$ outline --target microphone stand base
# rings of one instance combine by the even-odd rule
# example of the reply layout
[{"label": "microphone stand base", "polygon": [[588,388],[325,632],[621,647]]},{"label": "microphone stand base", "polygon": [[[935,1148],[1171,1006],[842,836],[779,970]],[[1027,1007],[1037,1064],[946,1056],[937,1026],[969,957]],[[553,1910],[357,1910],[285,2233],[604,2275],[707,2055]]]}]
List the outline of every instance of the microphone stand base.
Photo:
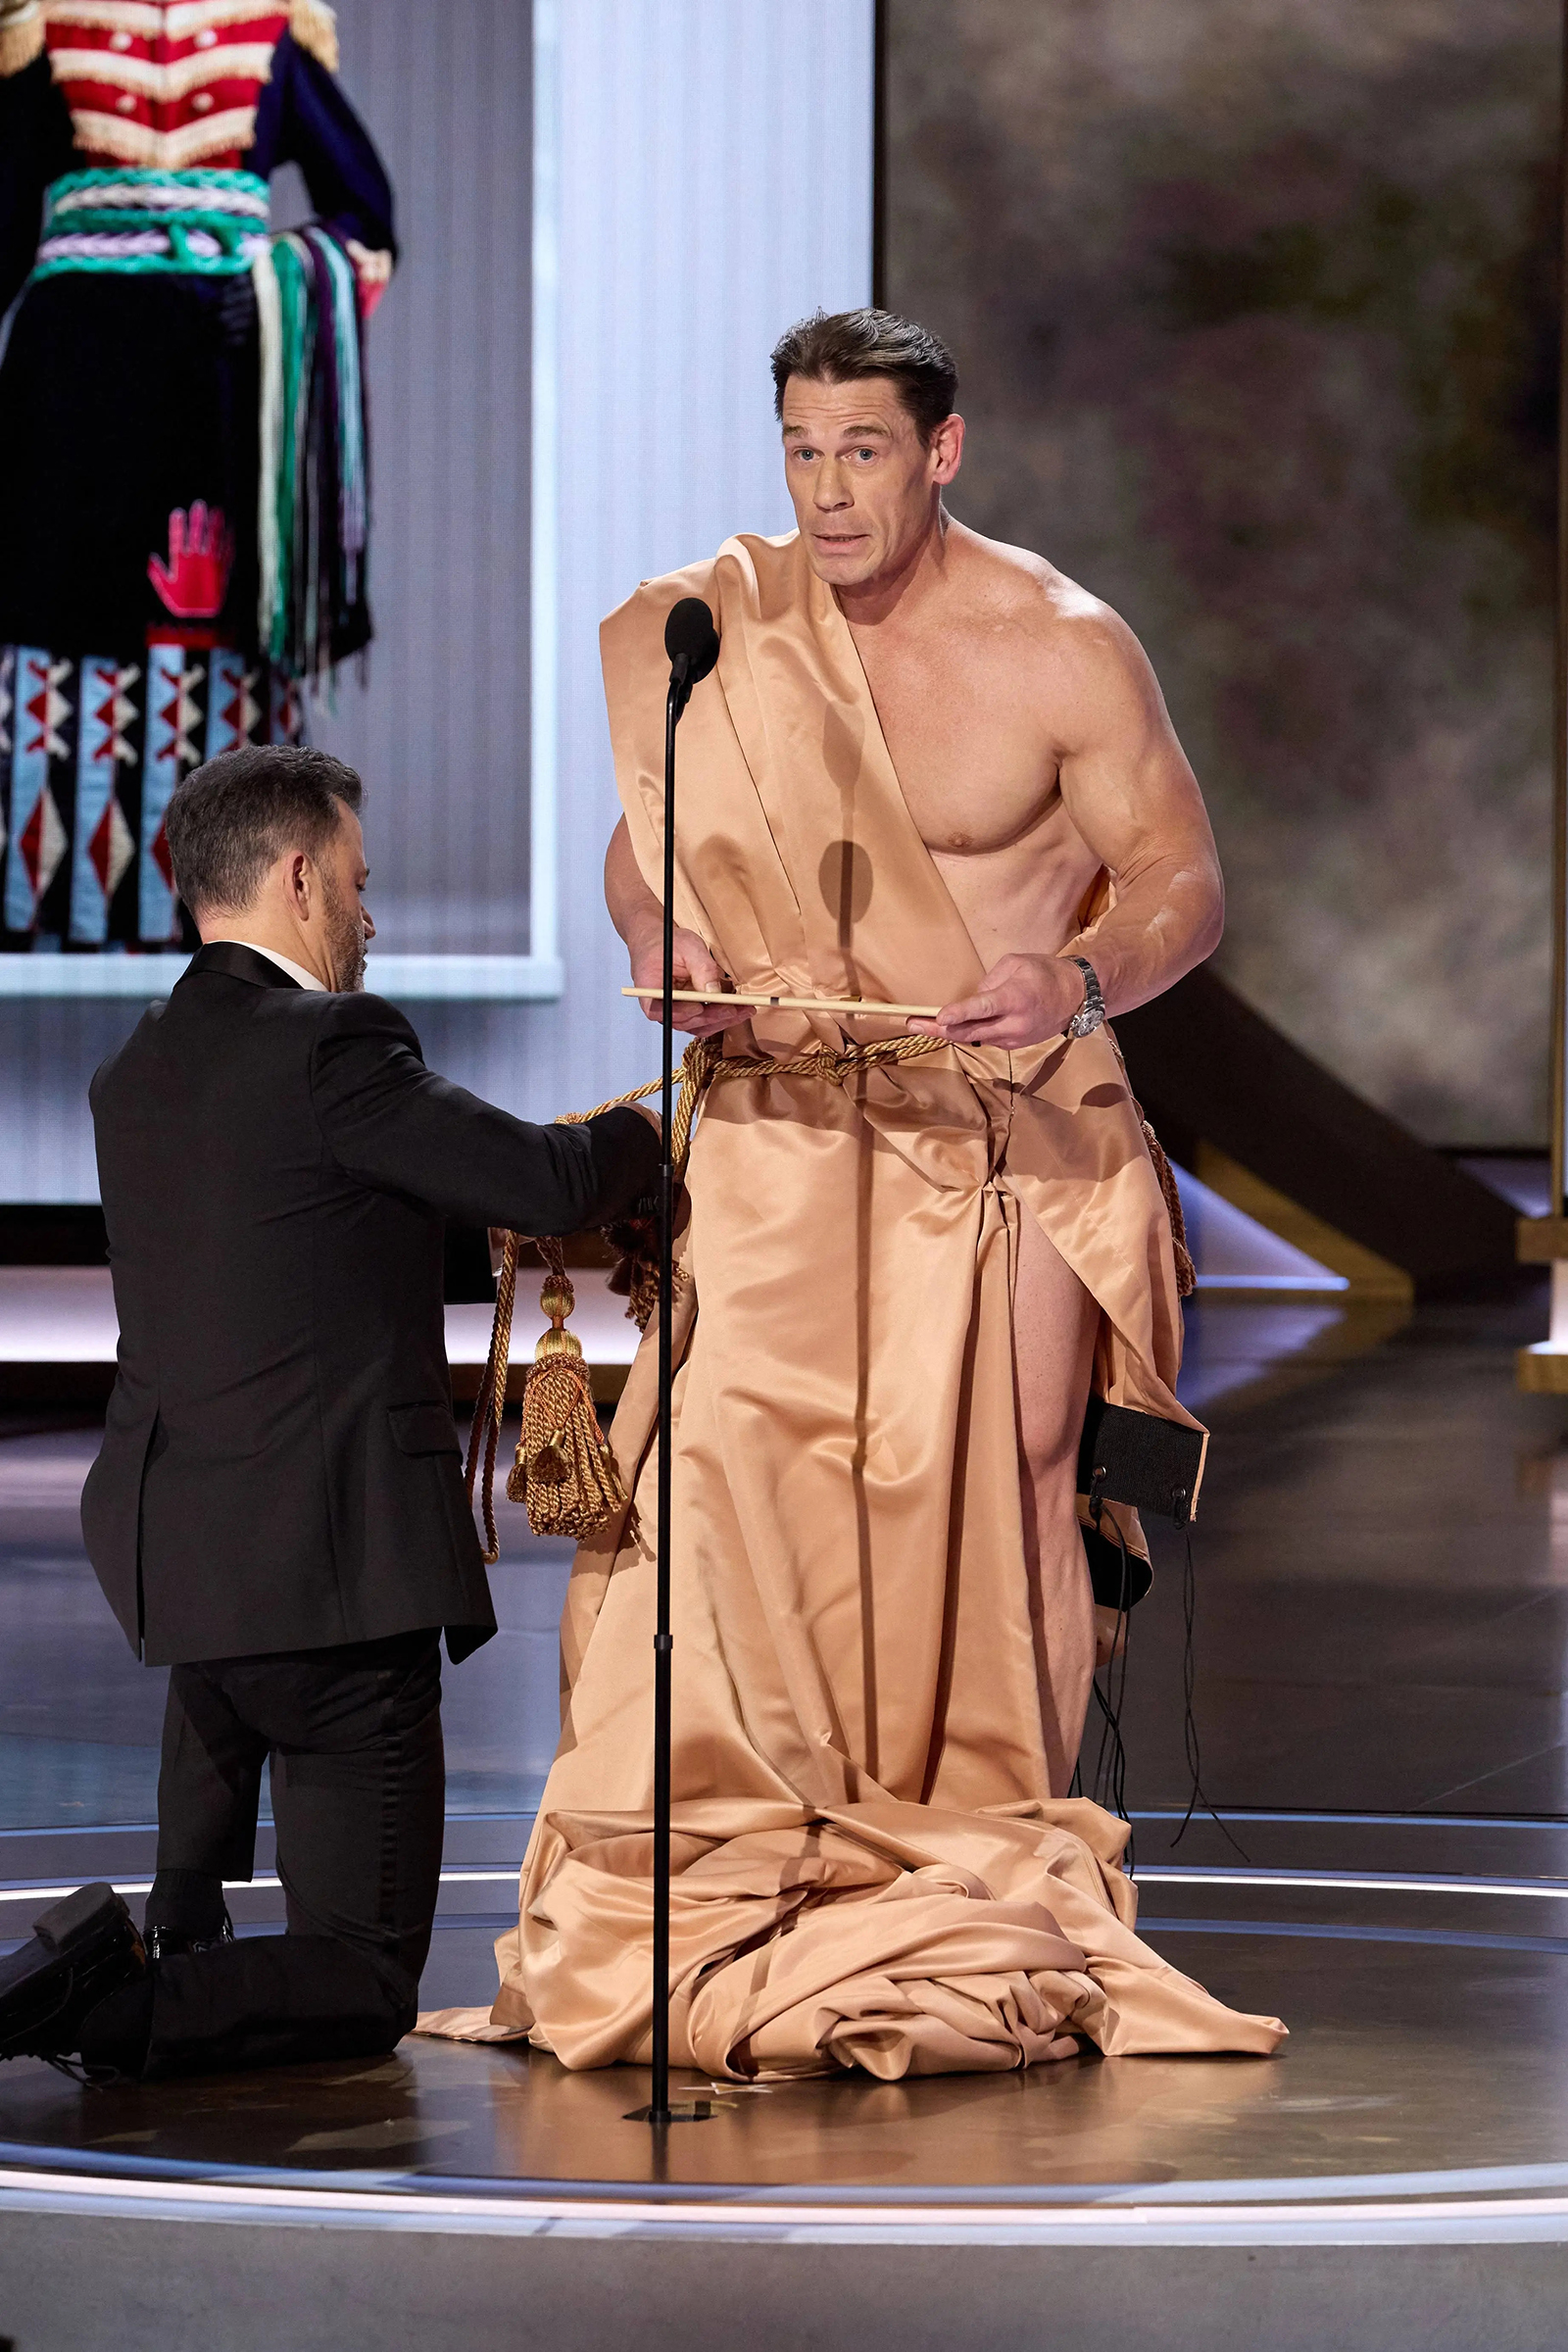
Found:
[{"label": "microphone stand base", "polygon": [[662,2111],[648,2105],[626,2113],[622,2119],[647,2124],[657,2128],[671,2123],[710,2121],[717,2111],[715,2104],[708,2100],[698,2100],[690,2103],[674,2103]]}]

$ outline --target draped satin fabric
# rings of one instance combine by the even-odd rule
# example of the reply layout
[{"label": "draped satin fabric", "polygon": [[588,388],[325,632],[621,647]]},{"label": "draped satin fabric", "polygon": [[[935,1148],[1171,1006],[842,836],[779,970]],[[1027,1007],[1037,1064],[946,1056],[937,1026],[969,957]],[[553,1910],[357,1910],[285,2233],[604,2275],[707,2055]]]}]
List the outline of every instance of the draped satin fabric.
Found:
[{"label": "draped satin fabric", "polygon": [[[1010,1304],[1021,1219],[1035,1217],[1101,1306],[1094,1385],[1111,1400],[1189,1421],[1173,1395],[1182,1335],[1167,1214],[1113,1041],[1105,1030],[1014,1053],[958,1049],[850,1078],[745,1079],[711,1087],[693,1139],[674,1304],[672,2058],[719,2078],[792,2077],[858,2065],[879,2076],[1013,2067],[1069,2053],[1087,2034],[1105,2052],[1273,2049],[1284,2027],[1228,2010],[1137,1939],[1122,1823],[1068,1795],[1094,1664],[1087,1570],[1078,1539],[1031,1566],[1022,1515]],[[661,887],[665,613],[680,595],[709,600],[721,629],[719,668],[695,690],[679,741],[676,920],[703,935],[741,988],[934,1004],[965,994],[982,974],[974,945],[906,809],[848,625],[794,538],[729,540],[713,561],[643,587],[604,624],[603,657],[619,789],[641,872]],[[657,1350],[652,1330],[633,1365],[612,1437],[632,1508],[577,1553],[563,1621],[563,1735],[523,1868],[518,1928],[497,1944],[502,1984],[493,2012],[436,2012],[422,2029],[488,2040],[526,2034],[571,2068],[647,2059],[650,2043],[652,1657],[655,1600]],[[826,1017],[768,1012],[753,1024],[760,1050],[782,1054],[846,1034]],[[862,1018],[856,1037],[898,1033]]]}]

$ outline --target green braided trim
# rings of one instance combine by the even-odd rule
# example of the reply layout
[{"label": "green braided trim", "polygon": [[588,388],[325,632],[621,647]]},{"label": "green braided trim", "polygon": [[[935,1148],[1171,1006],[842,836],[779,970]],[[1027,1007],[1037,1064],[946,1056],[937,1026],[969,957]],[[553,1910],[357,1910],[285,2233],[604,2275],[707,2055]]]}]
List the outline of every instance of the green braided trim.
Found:
[{"label": "green braided trim", "polygon": [[[137,275],[174,273],[216,277],[245,273],[251,265],[240,245],[266,234],[267,183],[255,173],[216,168],[179,172],[144,168],[95,169],[63,175],[48,187],[41,251],[31,273],[35,280],[77,271]],[[74,198],[132,192],[138,188],[176,188],[188,195],[243,194],[252,200],[257,211],[238,213],[213,205],[164,206],[118,202],[71,202]],[[168,252],[147,254],[48,253],[44,248],[59,239],[152,232],[167,238]],[[218,255],[202,255],[190,251],[189,236],[192,231],[206,231],[224,249]]]},{"label": "green braided trim", "polygon": [[195,189],[221,189],[253,195],[264,207],[269,199],[269,183],[258,175],[241,170],[212,168],[175,171],[142,167],[112,169],[97,168],[64,175],[50,182],[45,201],[51,204],[61,196],[97,186],[126,184],[174,186]]},{"label": "green braided trim", "polygon": [[117,231],[205,229],[222,237],[259,236],[267,233],[266,222],[224,211],[199,209],[169,211],[152,208],[96,206],[70,211],[64,218],[49,217],[45,223],[44,241],[53,236]]},{"label": "green braided trim", "polygon": [[286,659],[294,608],[304,593],[307,551],[302,540],[301,466],[315,333],[314,277],[297,239],[287,233],[273,240],[271,251],[278,286],[281,319],[282,427],[275,491],[279,567],[279,590],[268,654],[280,662]]},{"label": "green braided trim", "polygon": [[209,276],[247,275],[251,264],[242,256],[190,257],[180,260],[172,253],[166,256],[148,255],[121,256],[57,256],[36,265],[28,275],[31,284],[56,275],[84,272],[139,275],[157,273]]}]

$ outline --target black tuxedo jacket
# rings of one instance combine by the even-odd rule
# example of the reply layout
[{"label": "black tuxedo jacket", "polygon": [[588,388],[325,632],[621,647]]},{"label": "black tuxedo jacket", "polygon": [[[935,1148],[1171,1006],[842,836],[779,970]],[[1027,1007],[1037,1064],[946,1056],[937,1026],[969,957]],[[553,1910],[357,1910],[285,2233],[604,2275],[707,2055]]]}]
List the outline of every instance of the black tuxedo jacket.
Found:
[{"label": "black tuxedo jacket", "polygon": [[444,1343],[442,1265],[445,1219],[560,1234],[609,1219],[653,1186],[660,1147],[651,1123],[624,1107],[577,1127],[528,1125],[429,1072],[408,1020],[374,995],[311,993],[254,951],[227,942],[202,948],[169,999],[95,1074],[90,1095],[120,1332],[119,1364],[102,1448],[83,1490],[85,1545],[116,1617],[149,1664],[328,1646],[444,1624],[455,1660],[495,1631],[494,1611],[463,1481]]}]

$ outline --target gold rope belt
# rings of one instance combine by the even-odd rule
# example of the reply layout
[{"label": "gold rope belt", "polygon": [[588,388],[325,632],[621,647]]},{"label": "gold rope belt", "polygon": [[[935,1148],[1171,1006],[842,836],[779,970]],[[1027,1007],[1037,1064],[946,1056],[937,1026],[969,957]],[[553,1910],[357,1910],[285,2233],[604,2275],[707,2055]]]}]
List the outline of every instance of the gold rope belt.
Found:
[{"label": "gold rope belt", "polygon": [[[836,1049],[821,1045],[788,1058],[755,1055],[725,1057],[713,1039],[694,1040],[683,1056],[671,1129],[671,1155],[677,1180],[683,1173],[698,1102],[710,1082],[720,1080],[800,1076],[822,1077],[840,1085],[855,1070],[906,1061],[949,1047],[950,1041],[937,1037],[902,1035],[891,1039],[852,1044]],[[582,1123],[613,1107],[634,1104],[658,1092],[663,1081],[658,1078],[589,1112],[564,1114],[559,1123]]]},{"label": "gold rope belt", "polygon": [[[477,1396],[466,1453],[465,1480],[471,1508],[483,1434],[482,1513],[487,1566],[500,1557],[493,1499],[494,1468],[505,1408],[519,1245],[530,1238],[548,1268],[539,1302],[551,1325],[538,1343],[522,1396],[522,1426],[507,1490],[510,1498],[525,1505],[533,1532],[582,1539],[597,1533],[629,1500],[600,1429],[579,1341],[564,1325],[576,1304],[560,1239],[506,1233],[489,1353]],[[859,1070],[906,1062],[947,1048],[950,1042],[936,1036],[904,1036],[838,1047],[819,1045],[793,1056],[725,1056],[715,1039],[693,1040],[682,1058],[669,1141],[676,1183],[684,1176],[697,1109],[710,1083],[751,1078],[818,1077],[839,1085]],[[1187,1249],[1181,1203],[1169,1161],[1146,1120],[1143,1129],[1170,1217],[1179,1296],[1191,1296],[1197,1281]],[[657,1299],[657,1283],[642,1260],[633,1266],[629,1313],[644,1331]],[[657,1093],[663,1082],[659,1077],[587,1112],[562,1114],[559,1124],[581,1124],[616,1107],[633,1105]]]}]

